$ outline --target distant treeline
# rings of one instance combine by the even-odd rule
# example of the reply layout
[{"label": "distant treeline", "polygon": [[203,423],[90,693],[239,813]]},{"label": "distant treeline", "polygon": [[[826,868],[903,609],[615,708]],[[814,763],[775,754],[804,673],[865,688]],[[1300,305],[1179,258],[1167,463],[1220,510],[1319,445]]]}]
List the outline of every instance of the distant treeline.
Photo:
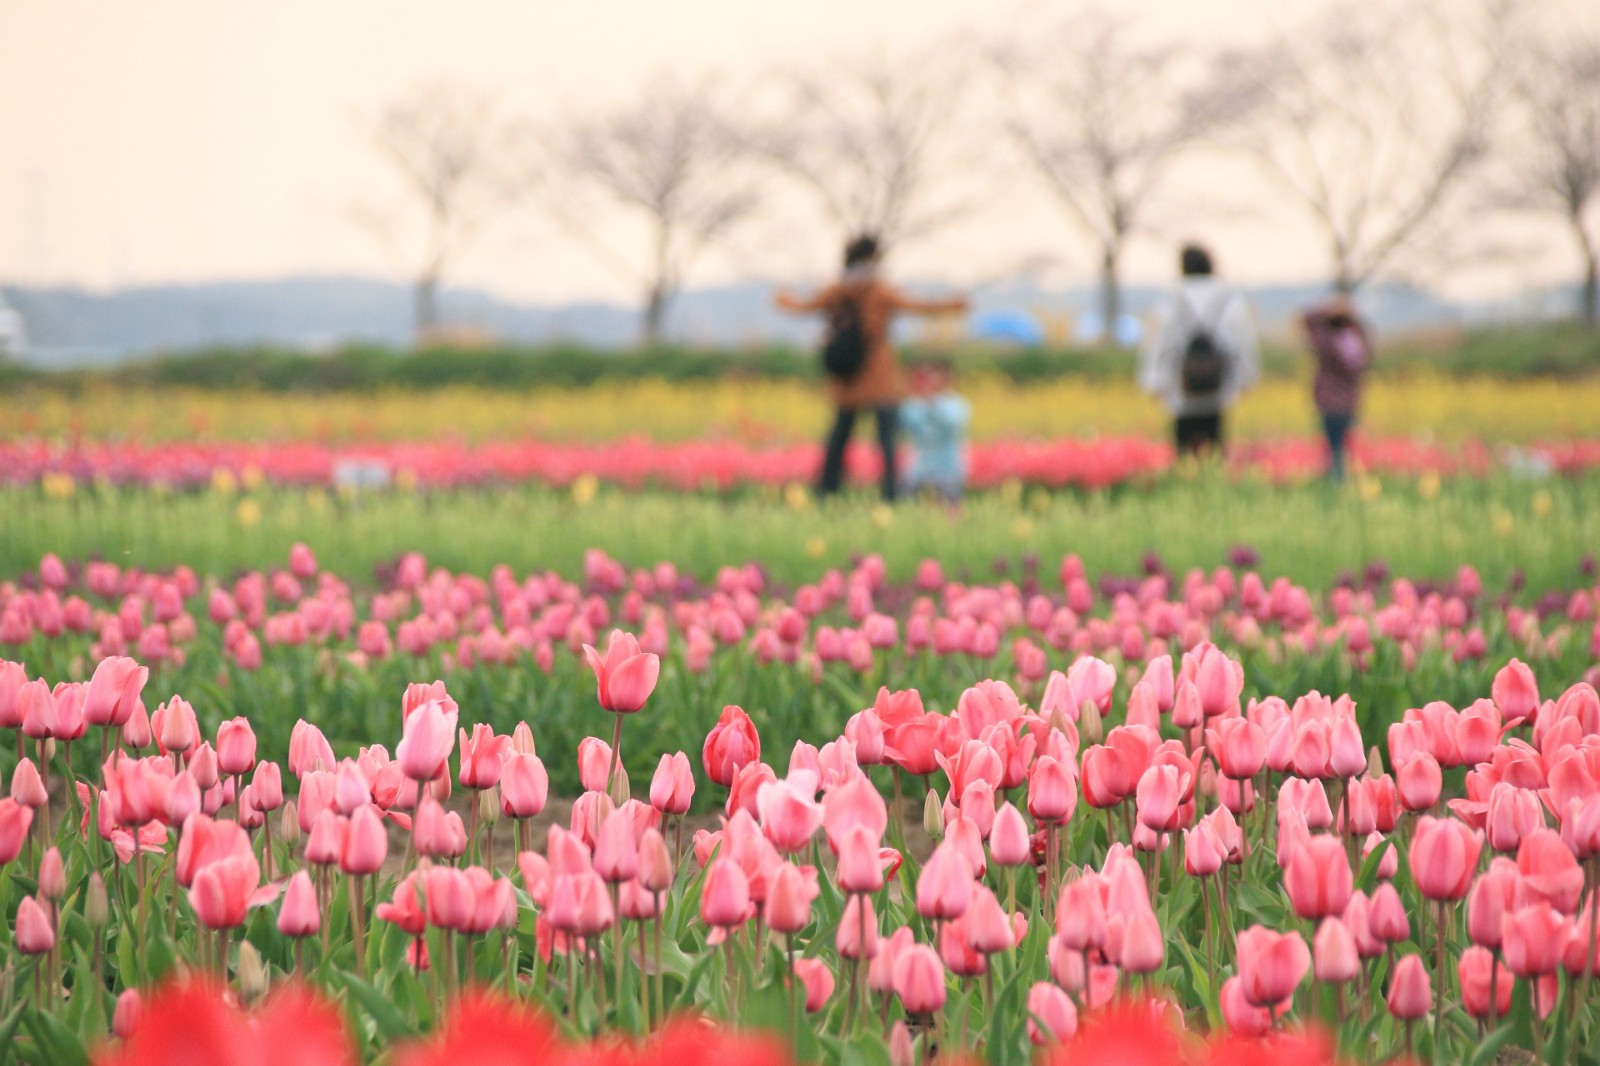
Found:
[{"label": "distant treeline", "polygon": [[[651,378],[680,382],[730,377],[816,379],[821,373],[814,352],[782,347],[710,350],[669,347],[625,352],[556,344],[555,346],[405,351],[374,347],[349,347],[323,354],[267,348],[221,349],[165,354],[112,367],[53,371],[0,363],[0,386],[62,389],[179,387],[282,392],[425,390],[449,386],[529,390]],[[1450,336],[1380,338],[1375,373],[1426,372],[1516,378],[1541,377],[1577,378],[1600,373],[1600,334],[1571,325],[1476,330]],[[972,347],[938,352],[955,360],[959,373],[996,373],[1018,383],[1073,377],[1102,379],[1133,374],[1134,353],[1100,348],[1040,348],[1005,350]],[[1305,372],[1306,352],[1293,346],[1269,345],[1262,355],[1267,376],[1291,376]],[[910,346],[905,358],[915,361],[922,353]]]}]

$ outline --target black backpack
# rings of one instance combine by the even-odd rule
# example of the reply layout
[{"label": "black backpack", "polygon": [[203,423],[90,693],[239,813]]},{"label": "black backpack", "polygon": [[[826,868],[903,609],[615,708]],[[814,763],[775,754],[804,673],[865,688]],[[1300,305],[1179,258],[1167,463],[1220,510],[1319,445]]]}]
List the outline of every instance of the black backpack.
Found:
[{"label": "black backpack", "polygon": [[1209,399],[1221,392],[1225,380],[1227,367],[1227,354],[1213,335],[1213,327],[1201,319],[1190,336],[1182,357],[1179,378],[1184,398]]},{"label": "black backpack", "polygon": [[865,364],[868,352],[868,343],[861,312],[860,297],[848,296],[838,300],[829,315],[827,336],[822,349],[822,362],[824,370],[829,376],[842,381],[848,381],[860,373]]}]

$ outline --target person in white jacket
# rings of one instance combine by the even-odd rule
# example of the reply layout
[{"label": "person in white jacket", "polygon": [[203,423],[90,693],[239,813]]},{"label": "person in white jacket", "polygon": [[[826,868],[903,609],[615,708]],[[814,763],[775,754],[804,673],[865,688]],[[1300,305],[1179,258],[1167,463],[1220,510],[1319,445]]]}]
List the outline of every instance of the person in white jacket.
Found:
[{"label": "person in white jacket", "polygon": [[[1140,353],[1139,386],[1162,401],[1174,417],[1174,437],[1179,454],[1201,453],[1222,446],[1224,415],[1241,394],[1258,380],[1260,370],[1258,336],[1246,299],[1214,277],[1212,258],[1206,249],[1191,244],[1183,248],[1180,257],[1182,280],[1161,308]],[[1218,372],[1207,376],[1201,362],[1209,358]]]}]

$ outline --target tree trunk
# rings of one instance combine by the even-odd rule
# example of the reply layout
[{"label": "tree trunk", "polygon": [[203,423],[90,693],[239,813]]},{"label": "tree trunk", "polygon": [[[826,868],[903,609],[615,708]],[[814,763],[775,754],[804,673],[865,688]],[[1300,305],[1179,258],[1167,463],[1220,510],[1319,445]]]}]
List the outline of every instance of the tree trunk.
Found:
[{"label": "tree trunk", "polygon": [[1102,321],[1101,340],[1106,346],[1115,346],[1118,342],[1117,327],[1121,312],[1121,298],[1119,272],[1119,262],[1120,246],[1108,244],[1103,247],[1100,280],[1100,312]]},{"label": "tree trunk", "polygon": [[437,324],[437,299],[438,277],[431,273],[418,278],[414,285],[414,342],[420,342]]},{"label": "tree trunk", "polygon": [[1581,310],[1583,322],[1590,328],[1600,327],[1600,249],[1595,248],[1580,218],[1572,220],[1585,265],[1584,277],[1581,290]]},{"label": "tree trunk", "polygon": [[668,296],[665,285],[658,283],[648,289],[642,319],[641,339],[643,347],[647,349],[657,348],[661,341]]}]

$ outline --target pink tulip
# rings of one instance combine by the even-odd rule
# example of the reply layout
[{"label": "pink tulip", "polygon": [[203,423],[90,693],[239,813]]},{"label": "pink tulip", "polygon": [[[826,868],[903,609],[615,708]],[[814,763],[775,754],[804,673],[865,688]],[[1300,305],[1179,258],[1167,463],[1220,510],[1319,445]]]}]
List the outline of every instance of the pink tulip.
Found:
[{"label": "pink tulip", "polygon": [[464,730],[459,730],[460,764],[458,778],[463,787],[480,791],[492,788],[499,783],[504,760],[511,752],[511,739],[509,735],[496,735],[491,727],[483,723],[476,723],[470,735]]},{"label": "pink tulip", "polygon": [[1051,756],[1045,755],[1037,760],[1029,777],[1028,798],[1029,813],[1040,823],[1053,824],[1069,820],[1075,809],[1077,797],[1071,774],[1067,768]]},{"label": "pink tulip", "polygon": [[1160,969],[1164,959],[1164,939],[1154,912],[1146,908],[1128,915],[1123,932],[1118,961],[1123,970],[1129,973],[1151,973]]},{"label": "pink tulip", "polygon": [[1397,775],[1400,798],[1406,809],[1410,811],[1430,810],[1438,803],[1442,789],[1442,774],[1440,766],[1431,754],[1424,752],[1415,755],[1400,768]]},{"label": "pink tulip", "polygon": [[1319,926],[1313,942],[1315,979],[1320,982],[1342,984],[1352,980],[1358,975],[1360,968],[1360,959],[1355,939],[1343,921],[1337,917],[1325,917]]},{"label": "pink tulip", "polygon": [[454,746],[457,718],[456,711],[448,711],[438,701],[430,701],[417,709],[405,722],[404,733],[395,751],[395,757],[407,777],[420,783],[431,781],[446,772],[448,760]]},{"label": "pink tulip", "polygon": [[962,854],[947,841],[937,846],[922,871],[917,883],[916,902],[917,910],[923,917],[935,920],[954,920],[965,914],[973,894],[974,883],[972,870]]},{"label": "pink tulip", "polygon": [[669,755],[664,754],[659,762],[650,786],[650,804],[664,814],[681,815],[687,812],[692,802],[695,786],[692,770],[687,755],[680,751]]},{"label": "pink tulip", "polygon": [[239,716],[220,724],[218,728],[216,751],[218,766],[221,772],[230,776],[248,774],[256,764],[256,738],[247,719]]},{"label": "pink tulip", "polygon": [[376,873],[381,869],[387,854],[387,832],[376,808],[369,804],[357,809],[349,820],[340,857],[340,866],[344,873],[360,876]]},{"label": "pink tulip", "polygon": [[1248,780],[1258,775],[1265,761],[1266,743],[1265,734],[1259,726],[1245,718],[1217,718],[1207,732],[1209,746],[1223,775],[1234,780]]},{"label": "pink tulip", "polygon": [[1531,669],[1518,659],[1513,659],[1498,671],[1491,685],[1491,695],[1497,708],[1508,723],[1513,723],[1533,715],[1540,706],[1536,680]]},{"label": "pink tulip", "polygon": [[1286,1012],[1288,1004],[1274,1004],[1269,1008],[1256,1006],[1246,998],[1242,977],[1234,976],[1224,981],[1220,994],[1220,1007],[1223,1018],[1230,1030],[1242,1036],[1260,1036],[1269,1031],[1272,1025],[1274,1015]]},{"label": "pink tulip", "polygon": [[24,757],[19,759],[13,773],[10,785],[10,798],[30,810],[36,810],[46,805],[48,796],[46,788],[35,764],[31,759]]},{"label": "pink tulip", "polygon": [[1057,907],[1057,936],[1068,950],[1081,952],[1101,947],[1106,935],[1106,911],[1103,894],[1104,880],[1099,875],[1090,873],[1068,883],[1061,890]]},{"label": "pink tulip", "polygon": [[127,722],[139,700],[142,690],[148,679],[148,668],[139,665],[135,660],[120,656],[113,656],[100,660],[89,683],[83,706],[83,717],[88,724],[102,726],[120,726]]},{"label": "pink tulip", "polygon": [[650,826],[639,836],[638,853],[638,877],[644,889],[656,893],[664,892],[673,884],[673,866],[671,854],[660,831]]},{"label": "pink tulip", "polygon": [[756,802],[762,831],[780,852],[792,854],[805,848],[823,822],[824,806],[814,800],[814,780],[802,771],[803,784],[791,779],[762,784],[757,793]]},{"label": "pink tulip", "polygon": [[1011,919],[991,890],[984,885],[975,885],[971,890],[971,901],[961,918],[966,946],[976,952],[986,955],[1012,950],[1016,943],[1016,932]]},{"label": "pink tulip", "polygon": [[875,892],[882,888],[884,883],[883,868],[880,861],[878,840],[866,826],[856,826],[848,831],[839,842],[839,860],[837,878],[840,888],[849,893],[866,893]]},{"label": "pink tulip", "polygon": [[1522,886],[1529,897],[1547,902],[1559,912],[1570,915],[1576,911],[1584,884],[1584,874],[1574,855],[1555,831],[1539,827],[1523,838],[1517,852],[1516,863]]},{"label": "pink tulip", "polygon": [[244,923],[247,912],[260,885],[260,868],[252,855],[234,855],[228,858],[207,864],[196,873],[189,891],[189,901],[199,921],[211,929],[234,928]]},{"label": "pink tulip", "polygon": [[1068,1040],[1077,1032],[1078,1014],[1071,997],[1058,985],[1042,981],[1031,986],[1027,1001],[1029,1039],[1036,1047]]},{"label": "pink tulip", "polygon": [[1316,835],[1308,838],[1291,858],[1284,871],[1284,886],[1297,916],[1313,920],[1343,913],[1353,887],[1353,876],[1342,841],[1334,836]]},{"label": "pink tulip", "polygon": [[1433,995],[1430,978],[1420,956],[1412,953],[1399,958],[1392,974],[1386,1000],[1389,1011],[1395,1017],[1405,1021],[1413,1021],[1426,1015],[1433,1006]]},{"label": "pink tulip", "polygon": [[1506,967],[1519,977],[1531,978],[1554,973],[1560,964],[1563,953],[1573,932],[1571,921],[1544,901],[1519,908],[1505,917],[1502,949]]},{"label": "pink tulip", "polygon": [[832,972],[823,959],[811,958],[795,960],[795,973],[800,979],[805,991],[805,1008],[807,1012],[816,1012],[822,1009],[832,995],[835,987],[835,980]]},{"label": "pink tulip", "polygon": [[548,795],[548,775],[544,765],[537,755],[530,753],[511,753],[504,761],[499,784],[503,811],[510,817],[523,819],[535,817],[544,810]]},{"label": "pink tulip", "polygon": [[767,925],[776,932],[791,934],[799,932],[809,924],[811,915],[811,902],[816,893],[816,883],[809,884],[799,868],[786,862],[780,865],[769,886],[763,909],[763,918]]},{"label": "pink tulip", "polygon": [[1154,833],[1163,833],[1178,827],[1182,791],[1178,771],[1170,765],[1151,765],[1140,778],[1136,790],[1136,805],[1139,823]]},{"label": "pink tulip", "polygon": [[422,798],[417,807],[412,830],[416,850],[421,855],[434,858],[457,858],[465,853],[467,844],[465,828],[459,815],[455,811],[448,812],[430,795]]},{"label": "pink tulip", "polygon": [[1433,900],[1459,900],[1465,896],[1470,886],[1482,845],[1482,835],[1453,819],[1440,819],[1424,816],[1418,820],[1409,851],[1409,865],[1418,888],[1424,897]]},{"label": "pink tulip", "polygon": [[601,709],[619,714],[635,713],[642,709],[657,684],[660,666],[659,658],[653,654],[642,652],[637,638],[620,630],[612,630],[604,657],[593,646],[583,645],[584,654],[597,679],[597,698]]},{"label": "pink tulip", "polygon": [[879,946],[879,930],[871,895],[853,894],[847,899],[835,937],[835,949],[841,957],[850,959],[871,958],[876,954]]},{"label": "pink tulip", "polygon": [[991,858],[997,865],[1009,867],[1020,866],[1030,861],[1032,853],[1030,838],[1026,824],[1021,814],[1014,805],[1008,802],[998,806],[988,840]]},{"label": "pink tulip", "polygon": [[701,894],[700,908],[702,920],[709,925],[725,928],[737,927],[748,920],[752,913],[748,879],[744,871],[731,859],[719,858],[713,862],[706,875]]},{"label": "pink tulip", "polygon": [[912,944],[900,953],[896,961],[893,978],[895,990],[908,1014],[918,1015],[938,1012],[944,1005],[947,996],[945,966],[932,948],[919,944]]},{"label": "pink tulip", "polygon": [[278,930],[285,936],[297,938],[315,935],[320,929],[320,915],[315,888],[307,871],[299,870],[291,877],[284,894],[277,923]]},{"label": "pink tulip", "polygon": [[1513,978],[1495,959],[1494,954],[1486,948],[1475,945],[1463,951],[1457,965],[1461,988],[1463,1009],[1472,1017],[1482,1019],[1491,1016],[1490,993],[1492,983],[1495,987],[1494,1004],[1491,1014],[1503,1019],[1511,1009]]},{"label": "pink tulip", "polygon": [[42,905],[32,896],[24,896],[18,906],[15,925],[14,943],[18,951],[25,955],[38,955],[48,953],[56,944],[56,930],[48,908]]},{"label": "pink tulip", "polygon": [[637,846],[630,817],[625,811],[615,810],[603,820],[597,837],[593,860],[595,870],[606,883],[611,884],[632,880],[638,876],[639,867]]},{"label": "pink tulip", "polygon": [[142,999],[137,989],[130,988],[123,991],[117,998],[114,1009],[112,1023],[112,1033],[118,1040],[129,1040],[142,1026],[143,1016]]},{"label": "pink tulip", "polygon": [[1299,933],[1278,933],[1260,925],[1254,925],[1238,934],[1237,953],[1239,975],[1245,999],[1255,1007],[1270,1008],[1289,998],[1305,975],[1311,964],[1310,952]]}]

